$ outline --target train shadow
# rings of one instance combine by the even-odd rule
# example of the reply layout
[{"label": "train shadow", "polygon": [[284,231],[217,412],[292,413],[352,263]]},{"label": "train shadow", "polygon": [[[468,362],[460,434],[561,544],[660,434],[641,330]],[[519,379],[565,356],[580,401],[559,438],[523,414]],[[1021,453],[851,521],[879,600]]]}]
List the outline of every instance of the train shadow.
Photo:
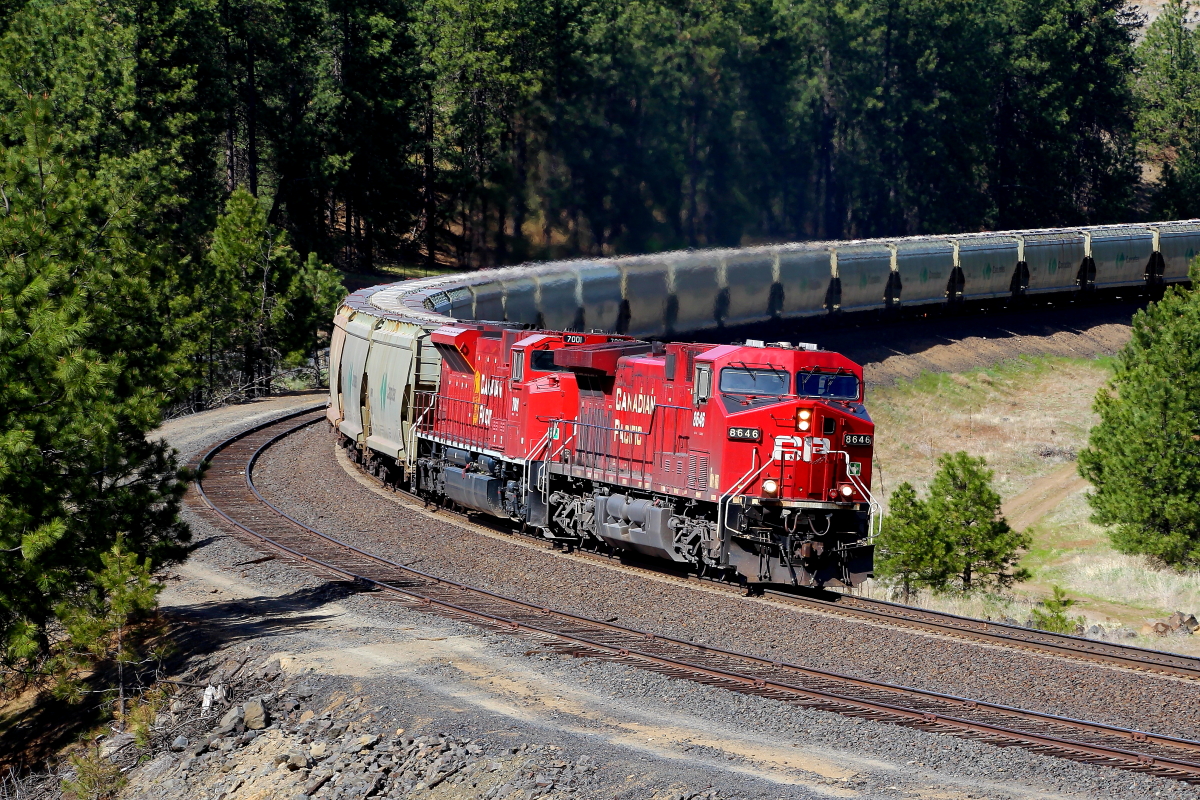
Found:
[{"label": "train shadow", "polygon": [[183,602],[164,605],[162,611],[170,626],[170,635],[181,661],[202,656],[239,641],[298,631],[308,628],[319,627],[340,616],[340,612],[319,612],[325,606],[367,590],[363,585],[344,581],[330,581],[317,586],[300,589],[281,595],[270,595],[206,602]]}]

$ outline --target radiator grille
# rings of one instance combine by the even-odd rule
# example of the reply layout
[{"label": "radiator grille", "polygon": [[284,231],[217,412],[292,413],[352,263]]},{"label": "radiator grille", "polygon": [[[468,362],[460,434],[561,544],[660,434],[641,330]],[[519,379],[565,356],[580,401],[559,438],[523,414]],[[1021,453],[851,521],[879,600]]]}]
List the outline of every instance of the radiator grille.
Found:
[{"label": "radiator grille", "polygon": [[691,455],[688,458],[688,466],[687,487],[689,490],[702,491],[707,491],[709,483],[709,474],[708,457],[705,455],[701,456]]}]

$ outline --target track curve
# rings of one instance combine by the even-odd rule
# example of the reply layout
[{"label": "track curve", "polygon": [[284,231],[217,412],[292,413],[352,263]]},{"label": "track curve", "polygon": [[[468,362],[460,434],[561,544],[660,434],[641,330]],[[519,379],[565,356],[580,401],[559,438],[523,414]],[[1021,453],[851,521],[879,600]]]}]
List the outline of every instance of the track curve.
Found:
[{"label": "track curve", "polygon": [[[1200,658],[1168,652],[1056,633],[999,622],[968,617],[833,591],[800,593],[767,589],[765,594],[776,601],[843,618],[865,620],[890,626],[924,631],[961,640],[976,641],[1114,667],[1190,680],[1200,680]],[[613,569],[687,583],[697,583],[734,594],[743,592],[738,585],[710,578],[699,578],[691,573],[668,572],[672,565],[631,554],[615,563],[613,557],[586,551],[576,551],[570,556]],[[437,508],[458,517],[460,525],[475,527],[480,533],[512,535],[519,532],[518,527],[488,515]],[[385,492],[404,496],[416,507],[426,505],[421,498],[392,485]],[[535,533],[527,533],[523,540],[548,550],[558,547]],[[355,462],[345,464],[377,487],[381,483]]]},{"label": "track curve", "polygon": [[545,608],[437,577],[382,558],[339,541],[301,523],[263,499],[253,482],[253,469],[262,452],[286,436],[324,419],[323,406],[306,409],[252,428],[214,446],[202,459],[207,468],[196,485],[198,498],[235,533],[294,562],[341,579],[347,579],[413,607],[503,631],[535,637],[561,652],[607,659],[677,677],[812,708],[1010,746],[1016,746],[1067,759],[1200,783],[1200,742],[1095,723],[821,671],[673,639]]}]

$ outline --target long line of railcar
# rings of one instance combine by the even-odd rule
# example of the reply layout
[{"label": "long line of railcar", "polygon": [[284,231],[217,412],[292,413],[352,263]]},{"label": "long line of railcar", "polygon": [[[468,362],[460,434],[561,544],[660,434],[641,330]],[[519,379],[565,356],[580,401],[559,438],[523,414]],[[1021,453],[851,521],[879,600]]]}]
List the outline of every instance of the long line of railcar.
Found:
[{"label": "long line of railcar", "polygon": [[[731,327],[903,307],[920,309],[989,299],[1064,295],[1123,288],[1144,289],[1187,280],[1189,264],[1200,249],[1200,220],[1135,225],[769,246],[550,263],[429,278],[369,288],[348,296],[337,312],[330,359],[331,393],[328,420],[371,470],[386,480],[412,481],[421,467],[421,420],[437,397],[444,369],[433,331],[460,320],[493,321],[495,331],[522,329],[612,334],[623,339],[691,338],[701,332]],[[855,489],[854,500],[873,503],[868,491]],[[510,352],[495,354],[498,365],[506,365]],[[521,337],[505,336],[511,347]],[[486,385],[473,388],[486,396]]]}]

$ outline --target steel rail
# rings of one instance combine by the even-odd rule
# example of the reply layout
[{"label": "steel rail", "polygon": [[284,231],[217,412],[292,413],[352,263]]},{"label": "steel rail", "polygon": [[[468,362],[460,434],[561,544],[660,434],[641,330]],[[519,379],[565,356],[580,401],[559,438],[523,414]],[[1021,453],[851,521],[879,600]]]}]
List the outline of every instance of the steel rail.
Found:
[{"label": "steel rail", "polygon": [[[205,506],[234,528],[252,539],[314,568],[387,593],[411,605],[499,629],[536,636],[565,652],[604,657],[659,672],[810,707],[1035,750],[1064,758],[1200,783],[1200,742],[1069,718],[837,674],[670,638],[542,607],[425,573],[372,554],[322,533],[294,519],[262,497],[253,481],[253,469],[262,453],[283,438],[324,418],[319,415],[288,424],[316,410],[306,409],[253,427],[213,447],[202,459],[212,472],[196,482],[197,492]],[[247,513],[245,522],[226,510],[240,504]],[[230,457],[215,461],[224,452]]]},{"label": "steel rail", "polygon": [[841,594],[834,600],[782,592],[772,592],[772,596],[785,598],[790,603],[838,615],[868,620],[885,621],[889,624],[931,631],[950,636],[996,642],[1019,649],[1057,654],[1090,662],[1118,666],[1136,670],[1200,680],[1200,659],[1190,656],[1110,642],[1102,642],[1074,635],[1053,633],[1006,623],[972,618],[849,594]]},{"label": "steel rail", "polygon": [[[1030,652],[1042,653],[1085,662],[1192,680],[1200,680],[1200,658],[1148,648],[1094,640],[1079,636],[1050,632],[996,621],[973,618],[846,593],[826,592],[832,599],[786,590],[766,589],[765,593],[776,601],[840,617],[865,620],[930,632],[956,639],[990,643]],[[684,582],[700,581],[711,588],[735,593],[742,588],[719,578],[683,575],[658,568],[623,562],[619,568],[610,564],[611,558],[595,552],[579,549],[572,557],[604,563],[609,568],[617,568]],[[489,518],[499,524],[491,524],[472,518],[465,512],[439,507],[443,510],[458,514],[470,524],[479,525],[489,531],[511,534],[500,518]],[[531,532],[525,535],[531,542],[549,549],[556,546],[554,542]],[[426,499],[399,488],[397,492],[416,502],[428,505]],[[359,463],[357,468],[367,473]]]},{"label": "steel rail", "polygon": [[[845,593],[826,591],[826,598],[800,592],[777,589],[765,589],[773,600],[841,617],[866,620],[931,632],[956,639],[986,642],[1021,650],[1058,656],[1091,663],[1192,680],[1200,680],[1200,658],[1137,646],[1095,640],[1075,635],[1051,632],[1007,623],[968,617]],[[713,588],[734,592],[742,589],[738,585],[719,578],[680,574],[623,562],[620,568],[686,582],[699,581]],[[486,524],[462,511],[440,507],[492,532],[512,533],[499,518],[493,518],[498,524]],[[573,557],[605,563],[612,560],[601,554],[580,549]],[[556,547],[555,542],[528,532],[525,536],[533,543],[549,548]],[[429,505],[425,499],[408,491],[396,489],[400,493],[416,502]]]}]

